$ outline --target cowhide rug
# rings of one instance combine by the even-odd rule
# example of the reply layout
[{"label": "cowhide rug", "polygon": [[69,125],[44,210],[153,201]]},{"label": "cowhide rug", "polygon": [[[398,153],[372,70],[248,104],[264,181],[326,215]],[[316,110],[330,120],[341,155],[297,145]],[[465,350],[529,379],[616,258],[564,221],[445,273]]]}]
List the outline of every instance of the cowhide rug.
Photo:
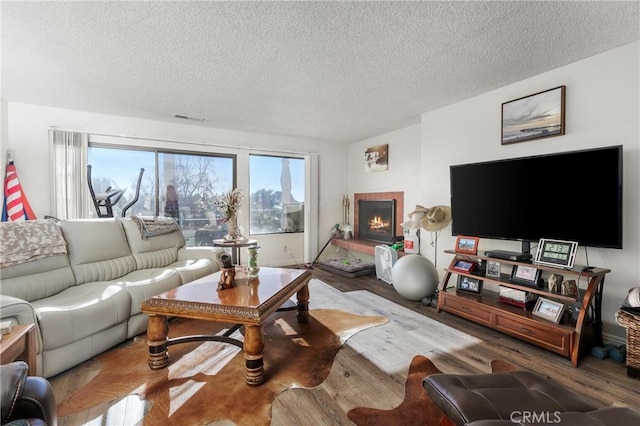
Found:
[{"label": "cowhide rug", "polygon": [[441,420],[444,416],[443,412],[432,402],[425,392],[422,383],[425,376],[441,372],[427,357],[419,355],[413,358],[410,365],[407,379],[405,383],[405,397],[400,405],[390,410],[384,410],[366,407],[358,407],[350,410],[347,415],[351,421],[360,426],[424,425],[439,425]]},{"label": "cowhide rug", "polygon": [[[173,424],[204,425],[217,421],[229,420],[238,425],[268,425],[271,421],[271,403],[279,393],[290,387],[315,387],[325,379],[329,372],[336,354],[346,340],[361,330],[388,322],[386,317],[356,315],[336,310],[320,309],[311,311],[309,324],[298,324],[295,311],[277,313],[265,326],[265,383],[257,388],[245,385],[243,354],[236,346],[214,342],[201,342],[169,346],[170,365],[163,370],[150,370],[147,364],[147,348],[145,335],[102,354],[52,381],[55,392],[57,381],[67,381],[61,388],[78,388],[75,393],[68,395],[57,394],[59,425],[82,424],[102,416],[101,424]],[[213,334],[223,327],[211,322],[175,318],[170,324],[170,337],[191,334]]]},{"label": "cowhide rug", "polygon": [[[359,407],[351,409],[347,414],[350,420],[358,426],[391,426],[414,425],[446,425],[451,424],[442,411],[431,401],[423,387],[423,379],[431,374],[440,373],[439,369],[426,357],[419,355],[413,358],[409,368],[408,375],[405,385],[405,396],[400,405],[390,410],[385,410],[367,407]],[[492,360],[490,364],[492,373],[519,370],[520,368],[502,360]]]}]

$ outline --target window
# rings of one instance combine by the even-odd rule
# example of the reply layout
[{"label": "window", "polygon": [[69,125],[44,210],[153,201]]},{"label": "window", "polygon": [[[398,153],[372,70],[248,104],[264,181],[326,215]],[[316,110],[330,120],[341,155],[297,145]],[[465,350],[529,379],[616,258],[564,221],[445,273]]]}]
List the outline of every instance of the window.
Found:
[{"label": "window", "polygon": [[299,158],[259,155],[250,154],[249,158],[250,198],[250,235],[298,232],[304,232],[304,216],[305,164],[304,159]]},{"label": "window", "polygon": [[[88,152],[88,164],[92,166],[92,183],[95,194],[103,194],[108,192],[108,188],[125,190],[113,209],[113,217],[121,217],[123,208],[135,200],[137,193],[138,199],[126,212],[126,216],[136,215],[151,216],[160,215],[174,217],[181,227],[188,246],[200,246],[211,245],[213,239],[222,238],[227,232],[226,223],[221,221],[221,217],[214,203],[219,195],[234,188],[235,164],[235,156],[199,154],[169,151],[150,150],[90,145]],[[137,185],[141,169],[144,169],[139,189]]]},{"label": "window", "polygon": [[[91,168],[91,182],[96,197],[119,190],[123,192],[121,198],[113,197],[111,201],[116,203],[112,207],[114,217],[121,217],[123,208],[135,199],[137,183],[142,168],[144,169],[137,202],[129,208],[126,213],[130,215],[154,215],[156,205],[154,196],[156,192],[155,179],[155,153],[151,151],[94,147],[90,146],[88,150],[88,164]],[[92,205],[91,214],[96,214],[94,207]]]}]

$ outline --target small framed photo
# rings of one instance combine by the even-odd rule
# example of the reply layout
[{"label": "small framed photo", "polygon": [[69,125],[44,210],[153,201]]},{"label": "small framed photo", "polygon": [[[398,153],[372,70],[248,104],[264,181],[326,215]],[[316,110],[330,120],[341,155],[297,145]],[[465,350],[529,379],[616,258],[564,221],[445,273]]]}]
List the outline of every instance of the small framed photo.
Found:
[{"label": "small framed photo", "polygon": [[540,279],[542,270],[535,268],[537,267],[522,265],[514,265],[510,278],[510,282],[524,285],[532,287],[538,287],[540,283]]},{"label": "small framed photo", "polygon": [[565,308],[565,304],[541,297],[539,297],[532,312],[533,315],[540,317],[558,324],[560,321]]},{"label": "small framed photo", "polygon": [[499,279],[501,278],[501,266],[500,262],[493,260],[488,260],[487,263],[485,276],[488,278],[492,278]]},{"label": "small framed photo", "polygon": [[474,262],[458,259],[452,268],[454,270],[460,272],[469,273],[476,269],[478,265],[476,262]]},{"label": "small framed photo", "polygon": [[478,237],[462,236],[458,236],[456,242],[456,246],[455,251],[458,253],[463,253],[475,255],[477,254],[478,245],[479,239]]},{"label": "small framed photo", "polygon": [[365,172],[375,172],[384,171],[388,170],[388,144],[367,148],[365,152]]},{"label": "small framed photo", "polygon": [[456,290],[464,291],[479,294],[482,292],[483,281],[481,280],[465,276],[459,276],[457,285]]},{"label": "small framed photo", "polygon": [[577,299],[579,294],[578,288],[577,285],[576,280],[567,280],[562,282],[561,287],[561,291],[562,295],[575,298]]}]

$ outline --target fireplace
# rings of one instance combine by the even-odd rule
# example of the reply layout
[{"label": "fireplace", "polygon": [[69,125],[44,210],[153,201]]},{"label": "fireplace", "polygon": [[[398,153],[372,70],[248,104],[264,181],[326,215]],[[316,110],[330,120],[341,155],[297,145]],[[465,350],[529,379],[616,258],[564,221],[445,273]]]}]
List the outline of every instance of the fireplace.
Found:
[{"label": "fireplace", "polygon": [[364,240],[383,243],[390,244],[396,235],[396,199],[376,200],[359,199],[358,202],[358,238]]},{"label": "fireplace", "polygon": [[[404,193],[401,191],[393,192],[380,192],[354,193],[353,214],[353,226],[354,238],[350,239],[334,238],[332,241],[332,245],[348,250],[354,250],[372,256],[375,254],[375,248],[380,242],[363,239],[359,234],[361,229],[359,225],[360,211],[360,200],[395,200],[395,225],[392,231],[396,237],[401,234],[401,225],[404,215]],[[404,252],[399,252],[398,255],[402,256]]]}]

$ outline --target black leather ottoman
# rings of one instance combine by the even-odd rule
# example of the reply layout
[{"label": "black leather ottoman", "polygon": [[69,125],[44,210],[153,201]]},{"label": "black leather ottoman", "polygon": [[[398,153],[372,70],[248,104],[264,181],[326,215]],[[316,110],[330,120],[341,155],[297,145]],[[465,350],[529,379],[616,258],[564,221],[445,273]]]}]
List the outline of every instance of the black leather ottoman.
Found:
[{"label": "black leather ottoman", "polygon": [[470,375],[434,374],[423,379],[424,389],[433,401],[449,418],[457,426],[469,425],[478,426],[559,424],[563,426],[576,425],[580,426],[595,425],[635,426],[640,425],[640,413],[628,408],[622,407],[599,409],[550,379],[529,371],[514,371],[499,373]]}]

